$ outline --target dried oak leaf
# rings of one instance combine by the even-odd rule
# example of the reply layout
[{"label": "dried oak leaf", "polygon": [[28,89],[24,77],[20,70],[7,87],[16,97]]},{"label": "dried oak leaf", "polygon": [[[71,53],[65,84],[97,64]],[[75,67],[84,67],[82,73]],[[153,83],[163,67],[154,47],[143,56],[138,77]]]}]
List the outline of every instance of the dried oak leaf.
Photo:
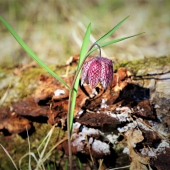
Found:
[{"label": "dried oak leaf", "polygon": [[17,134],[22,132],[26,130],[27,127],[28,131],[31,127],[30,121],[29,120],[18,115],[14,112],[11,112],[9,108],[5,108],[1,110],[0,111],[0,130],[4,130],[5,129],[11,134]]},{"label": "dried oak leaf", "polygon": [[19,115],[26,116],[38,117],[39,116],[48,117],[48,115],[49,107],[47,106],[41,106],[37,105],[32,97],[30,98],[28,98],[25,100],[17,102],[12,106],[15,113]]},{"label": "dried oak leaf", "polygon": [[[48,119],[48,123],[52,124],[52,125],[60,121],[60,119],[65,119],[67,115],[68,103],[68,98],[67,100],[63,100],[56,102],[53,101],[51,104],[51,108],[50,106],[41,106],[35,103],[34,99],[32,98],[27,98],[26,100],[20,101],[16,103],[12,106],[15,113],[22,116],[32,117],[37,118],[36,121],[41,117],[47,118],[45,121]],[[75,108],[75,112],[79,111],[78,110],[77,105]]]},{"label": "dried oak leaf", "polygon": [[[51,99],[53,98],[55,100],[61,100],[67,98],[68,98],[69,94],[69,90],[66,88],[64,84],[63,84],[55,78],[54,77],[50,77],[43,75],[41,75],[39,79],[38,86],[38,87],[34,95],[34,99],[36,103],[45,103]],[[70,86],[73,80],[73,76],[71,77],[63,78],[63,79],[68,86]],[[58,93],[57,91],[58,89]]]},{"label": "dried oak leaf", "polygon": [[128,130],[125,134],[125,135],[127,138],[127,142],[129,150],[129,156],[131,157],[132,161],[130,165],[130,170],[135,170],[133,169],[140,170],[147,170],[147,169],[146,165],[149,164],[150,158],[148,156],[144,156],[139,153],[135,152],[134,148],[132,147],[136,144],[143,141],[144,139],[143,135],[142,135],[141,131],[133,129],[132,130]]},{"label": "dried oak leaf", "polygon": [[[42,75],[41,74],[40,79],[38,85],[38,87],[35,93],[33,98],[34,98],[36,104],[43,105],[49,104],[49,101],[52,100],[52,103],[55,104],[55,103],[58,105],[57,103],[61,101],[65,101],[65,103],[68,103],[69,94],[69,90],[59,81],[55,78]],[[82,107],[85,103],[86,99],[88,99],[89,98],[91,93],[92,93],[92,88],[90,88],[90,85],[85,85],[87,86],[80,87],[77,93],[76,107]],[[71,77],[63,78],[63,79],[68,85],[70,87],[73,80],[73,76]]]},{"label": "dried oak leaf", "polygon": [[133,160],[130,165],[130,170],[148,170],[147,166],[143,164],[142,164],[137,160]]},{"label": "dried oak leaf", "polygon": [[122,90],[126,85],[127,87],[127,85],[130,81],[132,84],[131,74],[131,70],[128,68],[124,67],[120,67],[114,75],[113,79],[112,86],[115,92],[118,91]]},{"label": "dried oak leaf", "polygon": [[126,67],[121,67],[117,70],[116,75],[117,73],[119,77],[119,81],[125,80],[126,78],[130,78],[132,74],[130,69]]},{"label": "dried oak leaf", "polygon": [[75,64],[77,65],[79,60],[79,54],[78,54],[74,56],[71,56],[66,62],[66,66],[70,65]]}]

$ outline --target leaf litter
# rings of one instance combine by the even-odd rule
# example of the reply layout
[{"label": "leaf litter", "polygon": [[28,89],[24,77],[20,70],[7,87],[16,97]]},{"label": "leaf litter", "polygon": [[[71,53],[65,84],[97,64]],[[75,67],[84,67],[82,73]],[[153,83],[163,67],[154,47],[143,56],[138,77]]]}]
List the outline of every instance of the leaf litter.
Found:
[{"label": "leaf litter", "polygon": [[[103,159],[102,165],[108,168],[115,166],[115,161],[108,163],[106,159],[114,159],[116,156],[114,151],[116,147],[124,148],[124,154],[128,154],[131,162],[130,165],[130,169],[148,169],[148,167],[155,167],[158,169],[169,169],[169,157],[170,149],[169,142],[165,137],[168,132],[167,128],[162,124],[159,121],[154,112],[154,105],[144,93],[146,94],[146,89],[136,84],[132,77],[132,73],[130,69],[125,67],[120,67],[114,75],[111,88],[104,89],[99,83],[94,90],[87,83],[83,86],[79,86],[74,114],[74,119],[72,143],[72,152],[76,155],[90,155],[95,159]],[[1,124],[0,128],[2,132],[7,132],[11,134],[21,133],[27,129],[29,130],[32,126],[31,121],[40,122],[47,122],[52,125],[57,124],[66,130],[66,123],[69,91],[58,81],[55,78],[42,75],[40,75],[37,89],[32,97],[26,99],[15,103],[9,108],[4,108],[0,110],[1,120]],[[68,156],[68,143],[66,140],[57,147],[57,150],[62,150]],[[70,86],[73,79],[73,76],[63,78],[65,82]]]}]

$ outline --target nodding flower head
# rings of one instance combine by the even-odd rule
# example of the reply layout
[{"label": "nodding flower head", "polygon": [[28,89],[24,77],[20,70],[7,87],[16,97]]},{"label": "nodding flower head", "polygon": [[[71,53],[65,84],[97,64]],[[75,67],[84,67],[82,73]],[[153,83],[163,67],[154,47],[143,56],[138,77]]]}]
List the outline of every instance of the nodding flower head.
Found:
[{"label": "nodding flower head", "polygon": [[113,76],[113,67],[112,60],[107,59],[107,58],[98,57],[94,57],[88,61],[84,64],[83,73],[82,72],[81,86],[84,82],[85,81],[90,84],[92,88],[96,87],[99,82],[101,83],[101,84],[104,88],[105,89],[110,85],[112,84]]}]

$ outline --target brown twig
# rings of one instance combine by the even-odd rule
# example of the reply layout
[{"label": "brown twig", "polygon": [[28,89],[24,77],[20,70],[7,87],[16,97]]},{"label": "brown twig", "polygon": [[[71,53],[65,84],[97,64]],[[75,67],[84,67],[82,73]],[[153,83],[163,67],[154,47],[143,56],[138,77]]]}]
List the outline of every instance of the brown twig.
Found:
[{"label": "brown twig", "polygon": [[158,134],[158,137],[159,135],[162,139],[166,139],[166,137],[165,137],[157,131],[143,121],[139,119],[135,116],[134,115],[135,118],[146,126],[151,129]]},{"label": "brown twig", "polygon": [[90,148],[90,146],[88,142],[87,135],[85,135],[86,140],[89,151],[90,155],[93,165],[94,165],[94,161],[92,155]]},{"label": "brown twig", "polygon": [[98,170],[101,170],[102,165],[103,161],[103,159],[100,159],[99,166]]},{"label": "brown twig", "polygon": [[129,113],[130,118],[136,126],[137,128],[141,133],[142,135],[142,132],[139,128],[137,124],[134,120],[130,114]]}]

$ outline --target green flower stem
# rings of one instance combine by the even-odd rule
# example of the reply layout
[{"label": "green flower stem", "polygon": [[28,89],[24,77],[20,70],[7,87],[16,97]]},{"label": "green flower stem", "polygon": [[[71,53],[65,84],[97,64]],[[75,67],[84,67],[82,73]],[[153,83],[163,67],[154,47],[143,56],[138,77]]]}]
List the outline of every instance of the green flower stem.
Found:
[{"label": "green flower stem", "polygon": [[[88,54],[83,60],[78,70],[77,71],[72,84],[71,89],[69,92],[69,98],[68,107],[67,122],[68,139],[68,146],[69,152],[69,156],[70,170],[72,170],[72,153],[71,146],[72,130],[72,125],[70,125],[70,115],[71,107],[73,92],[75,83],[79,73],[80,72],[85,61],[90,54]],[[87,53],[96,45],[97,45],[100,51],[100,57],[101,55],[101,50],[99,45],[97,44],[93,44],[90,48]]]},{"label": "green flower stem", "polygon": [[70,128],[70,109],[71,111],[70,107],[71,108],[72,94],[72,90],[69,90],[69,96],[68,109],[67,120],[67,124],[68,138],[68,143],[69,157],[70,170],[72,170],[72,154],[71,143]]}]

